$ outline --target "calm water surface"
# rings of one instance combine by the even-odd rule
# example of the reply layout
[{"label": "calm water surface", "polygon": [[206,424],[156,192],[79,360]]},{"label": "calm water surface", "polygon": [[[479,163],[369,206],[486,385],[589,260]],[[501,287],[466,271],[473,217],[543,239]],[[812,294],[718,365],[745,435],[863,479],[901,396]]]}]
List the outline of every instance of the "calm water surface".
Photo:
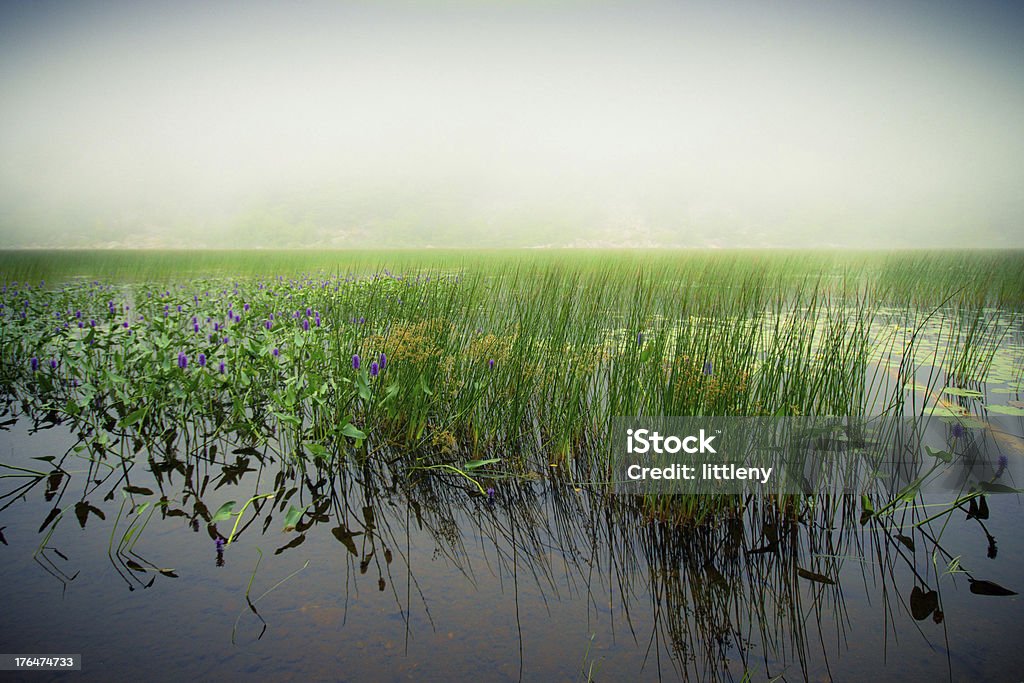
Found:
[{"label": "calm water surface", "polygon": [[[972,593],[971,577],[1019,592],[1024,583],[1024,508],[1018,495],[987,495],[987,519],[967,519],[963,510],[914,528],[938,507],[906,512],[885,523],[860,524],[860,500],[836,500],[789,515],[760,502],[697,529],[676,529],[648,520],[633,501],[606,499],[556,473],[525,481],[493,481],[494,499],[476,494],[457,476],[411,473],[381,461],[328,471],[311,465],[282,467],[274,455],[186,433],[158,448],[121,444],[125,459],[97,463],[74,451],[77,426],[34,422],[11,405],[0,438],[2,474],[0,577],[5,590],[0,619],[0,652],[82,653],[82,673],[35,673],[24,680],[234,680],[243,676],[277,680],[741,680],[803,680],[1012,681],[1024,679],[1024,608],[1019,597]],[[277,493],[247,507],[236,540],[221,549],[236,519],[209,523],[222,503]],[[282,530],[290,506],[306,510],[293,529]],[[1010,453],[1007,478],[1020,471],[1019,453]],[[1007,418],[1004,427],[1019,432],[1019,419]]]}]

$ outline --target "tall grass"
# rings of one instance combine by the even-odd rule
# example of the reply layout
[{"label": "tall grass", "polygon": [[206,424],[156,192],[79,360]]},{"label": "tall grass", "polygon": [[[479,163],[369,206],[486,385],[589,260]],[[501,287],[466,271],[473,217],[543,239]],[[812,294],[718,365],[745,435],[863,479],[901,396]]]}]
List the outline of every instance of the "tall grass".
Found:
[{"label": "tall grass", "polygon": [[[1024,298],[1021,255],[1014,253],[910,253],[894,255],[793,252],[537,252],[356,252],[6,252],[0,259],[4,288],[0,350],[4,389],[69,414],[87,413],[151,438],[172,425],[238,432],[251,440],[279,443],[284,457],[334,457],[396,449],[420,457],[460,460],[496,456],[520,471],[582,459],[599,468],[606,456],[611,417],[634,415],[862,415],[870,411],[904,410],[904,386],[928,366],[936,383],[982,381]],[[937,321],[942,339],[923,346],[922,326]],[[375,377],[370,367],[383,353],[388,362]]]}]

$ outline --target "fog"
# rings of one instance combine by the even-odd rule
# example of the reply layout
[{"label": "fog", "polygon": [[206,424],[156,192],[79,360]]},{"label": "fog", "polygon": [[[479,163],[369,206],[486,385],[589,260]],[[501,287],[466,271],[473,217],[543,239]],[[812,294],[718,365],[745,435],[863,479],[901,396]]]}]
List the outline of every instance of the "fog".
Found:
[{"label": "fog", "polygon": [[442,3],[6,3],[0,6],[0,246],[277,247],[301,246],[374,247],[570,246],[577,247],[1024,247],[1024,50],[1022,13],[1009,4],[547,2]]}]

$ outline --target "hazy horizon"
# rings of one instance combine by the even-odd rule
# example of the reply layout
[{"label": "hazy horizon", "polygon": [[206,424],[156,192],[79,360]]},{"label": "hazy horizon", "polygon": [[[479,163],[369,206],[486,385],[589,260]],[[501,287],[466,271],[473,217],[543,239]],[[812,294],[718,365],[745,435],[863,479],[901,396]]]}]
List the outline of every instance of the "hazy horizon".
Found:
[{"label": "hazy horizon", "polygon": [[1024,11],[1009,3],[800,3],[538,2],[332,3],[273,4],[54,2],[0,3],[0,248],[33,247],[545,247],[1024,247],[1024,44],[1020,40]]}]

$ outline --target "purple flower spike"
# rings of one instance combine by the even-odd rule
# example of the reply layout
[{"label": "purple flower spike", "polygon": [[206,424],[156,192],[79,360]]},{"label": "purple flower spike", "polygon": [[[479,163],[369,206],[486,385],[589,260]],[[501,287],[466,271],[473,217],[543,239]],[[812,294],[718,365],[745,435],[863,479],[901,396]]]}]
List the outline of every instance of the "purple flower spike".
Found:
[{"label": "purple flower spike", "polygon": [[36,372],[39,368],[39,362],[37,357],[31,357],[30,362],[32,372]]},{"label": "purple flower spike", "polygon": [[380,369],[384,369],[387,363],[387,359],[386,354],[382,352],[380,355],[379,360],[379,365]]},{"label": "purple flower spike", "polygon": [[55,369],[58,367],[58,363],[56,359],[51,359],[50,362],[50,367],[51,369]]},{"label": "purple flower spike", "polygon": [[488,362],[489,369],[493,370],[495,366],[495,361],[492,357]]},{"label": "purple flower spike", "polygon": [[244,312],[248,312],[250,309],[250,305],[249,303],[245,303],[243,307]]},{"label": "purple flower spike", "polygon": [[352,363],[353,369],[358,370],[360,367],[360,358],[358,354],[352,356]]},{"label": "purple flower spike", "polygon": [[215,541],[215,547],[217,552],[222,552],[225,546],[225,539],[218,537]]},{"label": "purple flower spike", "polygon": [[708,375],[713,375],[713,365],[711,361],[706,361],[703,367],[703,374]]},{"label": "purple flower spike", "polygon": [[304,318],[302,324],[303,329],[304,331],[308,331],[310,327],[310,323],[308,318]]},{"label": "purple flower spike", "polygon": [[275,347],[272,352],[273,356],[275,357],[279,357],[280,353],[280,349],[277,347]]},{"label": "purple flower spike", "polygon": [[220,361],[218,368],[219,374],[225,374],[226,370],[226,367],[224,361]]},{"label": "purple flower spike", "polygon": [[264,324],[266,330],[271,330],[273,324],[271,320],[266,320]]},{"label": "purple flower spike", "polygon": [[377,361],[372,361],[370,367],[370,375],[375,378],[379,372],[379,366]]},{"label": "purple flower spike", "polygon": [[966,431],[962,424],[957,423],[952,426],[951,431],[951,436],[954,438],[961,438],[965,435]]},{"label": "purple flower spike", "polygon": [[207,361],[206,357],[204,353],[199,353],[198,356],[197,361],[200,367],[205,367]]},{"label": "purple flower spike", "polygon": [[179,352],[178,357],[178,367],[181,369],[186,369],[188,364],[188,360],[186,354],[183,352]]}]

